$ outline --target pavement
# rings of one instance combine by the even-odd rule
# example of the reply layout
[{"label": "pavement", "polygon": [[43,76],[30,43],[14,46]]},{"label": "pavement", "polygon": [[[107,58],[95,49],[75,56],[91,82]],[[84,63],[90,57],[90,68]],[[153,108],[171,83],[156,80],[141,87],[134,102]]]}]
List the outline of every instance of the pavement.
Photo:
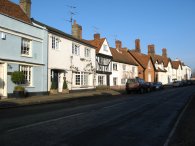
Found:
[{"label": "pavement", "polygon": [[168,144],[168,146],[195,146],[195,113],[195,94],[191,99],[189,103],[186,108],[185,108],[181,117],[179,120],[177,125],[170,140]]},{"label": "pavement", "polygon": [[85,91],[73,93],[65,94],[56,94],[44,96],[33,96],[25,98],[8,98],[0,99],[0,109],[11,108],[19,107],[24,106],[26,106],[35,105],[52,103],[63,102],[78,99],[95,98],[103,96],[115,96],[120,95],[125,93],[125,91],[123,90],[95,90],[91,91]]}]

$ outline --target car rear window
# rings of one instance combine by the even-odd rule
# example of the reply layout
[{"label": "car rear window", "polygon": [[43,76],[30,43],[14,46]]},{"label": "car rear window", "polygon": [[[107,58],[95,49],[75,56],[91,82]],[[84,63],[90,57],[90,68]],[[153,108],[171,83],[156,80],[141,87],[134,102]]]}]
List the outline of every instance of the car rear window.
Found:
[{"label": "car rear window", "polygon": [[137,81],[134,79],[129,79],[128,78],[127,83],[135,83]]}]

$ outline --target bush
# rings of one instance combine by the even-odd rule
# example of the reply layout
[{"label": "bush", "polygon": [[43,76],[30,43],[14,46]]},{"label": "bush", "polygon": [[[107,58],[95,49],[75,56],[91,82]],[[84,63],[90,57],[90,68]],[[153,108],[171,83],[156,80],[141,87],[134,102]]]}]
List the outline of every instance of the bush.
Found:
[{"label": "bush", "polygon": [[23,73],[19,71],[16,71],[12,73],[11,78],[12,82],[16,84],[21,84],[25,82],[25,77]]},{"label": "bush", "polygon": [[67,84],[66,80],[64,80],[63,87],[63,89],[67,89]]},{"label": "bush", "polygon": [[51,85],[51,89],[57,89],[57,83],[53,81],[52,81]]}]

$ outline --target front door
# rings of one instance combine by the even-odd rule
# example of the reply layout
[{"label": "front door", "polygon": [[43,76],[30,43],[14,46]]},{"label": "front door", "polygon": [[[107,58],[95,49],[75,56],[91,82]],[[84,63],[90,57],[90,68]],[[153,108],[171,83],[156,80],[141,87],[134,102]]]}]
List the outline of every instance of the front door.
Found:
[{"label": "front door", "polygon": [[5,96],[4,93],[5,95],[4,90],[5,83],[4,80],[4,68],[3,64],[0,63],[0,97]]}]

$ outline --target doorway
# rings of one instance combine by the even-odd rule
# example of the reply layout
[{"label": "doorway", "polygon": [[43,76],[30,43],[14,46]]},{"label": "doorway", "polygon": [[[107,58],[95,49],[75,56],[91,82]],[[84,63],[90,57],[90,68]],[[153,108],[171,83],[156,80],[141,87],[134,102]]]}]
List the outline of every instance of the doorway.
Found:
[{"label": "doorway", "polygon": [[4,85],[5,87],[4,74],[4,67],[2,63],[0,63],[0,97],[5,96],[5,90]]}]

